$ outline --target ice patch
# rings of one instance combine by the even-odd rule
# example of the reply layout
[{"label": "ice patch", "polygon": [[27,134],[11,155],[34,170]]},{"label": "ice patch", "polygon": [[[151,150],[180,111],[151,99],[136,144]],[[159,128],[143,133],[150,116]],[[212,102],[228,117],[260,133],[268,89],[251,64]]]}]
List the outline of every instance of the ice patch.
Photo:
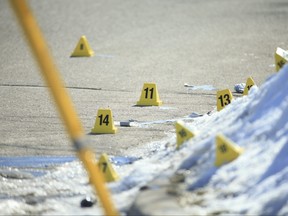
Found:
[{"label": "ice patch", "polygon": [[0,167],[15,167],[19,168],[28,167],[45,167],[53,165],[65,163],[74,161],[76,158],[73,156],[27,156],[23,157],[0,157]]}]

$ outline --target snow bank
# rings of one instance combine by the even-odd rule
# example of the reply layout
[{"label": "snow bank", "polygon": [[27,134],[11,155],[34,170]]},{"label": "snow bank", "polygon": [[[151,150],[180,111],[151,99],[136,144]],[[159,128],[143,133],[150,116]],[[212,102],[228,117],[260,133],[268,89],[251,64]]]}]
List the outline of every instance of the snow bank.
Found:
[{"label": "snow bank", "polygon": [[[288,66],[285,66],[280,72],[272,76],[258,89],[254,86],[248,97],[244,96],[235,100],[223,110],[211,116],[205,116],[192,123],[193,127],[197,128],[200,134],[189,142],[181,151],[186,152],[190,152],[180,166],[180,169],[189,169],[191,173],[186,179],[187,185],[187,189],[193,192],[194,200],[202,200],[195,205],[190,204],[191,212],[202,214],[225,213],[249,214],[262,215],[288,215],[288,140]],[[244,153],[234,161],[219,168],[214,167],[215,153],[215,147],[214,138],[217,133],[221,133],[245,149]],[[197,197],[197,191],[202,191]]]}]

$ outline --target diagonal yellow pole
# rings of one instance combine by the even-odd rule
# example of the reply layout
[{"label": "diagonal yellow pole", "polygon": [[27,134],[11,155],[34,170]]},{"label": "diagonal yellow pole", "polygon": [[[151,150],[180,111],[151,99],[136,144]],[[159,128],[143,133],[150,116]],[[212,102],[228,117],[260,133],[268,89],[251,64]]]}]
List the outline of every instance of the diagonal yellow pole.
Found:
[{"label": "diagonal yellow pole", "polygon": [[79,157],[83,163],[89,175],[91,182],[95,188],[99,198],[107,215],[118,215],[118,214],[111,200],[110,194],[105,184],[104,178],[98,166],[96,165],[95,156],[91,150],[86,147],[83,142],[84,132],[81,123],[70,99],[65,89],[61,80],[57,69],[53,61],[43,36],[25,0],[10,0],[12,7],[14,10],[29,42],[29,44],[38,63],[48,86],[49,86],[53,97],[72,141]]}]

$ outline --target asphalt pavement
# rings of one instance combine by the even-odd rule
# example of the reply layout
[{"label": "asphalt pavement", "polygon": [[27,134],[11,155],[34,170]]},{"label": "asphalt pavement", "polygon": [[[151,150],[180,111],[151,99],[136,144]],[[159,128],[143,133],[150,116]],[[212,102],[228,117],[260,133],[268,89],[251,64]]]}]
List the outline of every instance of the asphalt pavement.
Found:
[{"label": "asphalt pavement", "polygon": [[[277,46],[287,49],[287,19],[288,3],[284,0],[165,0],[125,1],[108,0],[104,1],[84,0],[40,1],[28,1],[43,32],[62,77],[72,98],[89,139],[89,145],[98,153],[104,152],[115,155],[126,155],[130,148],[140,148],[153,141],[161,140],[174,131],[173,121],[169,121],[183,118],[194,112],[202,114],[213,110],[216,105],[216,91],[198,90],[188,92],[183,83],[194,85],[211,85],[219,90],[229,88],[232,92],[235,84],[245,82],[248,77],[252,76],[257,85],[261,85],[274,71],[274,53]],[[40,75],[39,70],[31,53],[8,1],[0,1],[0,93],[1,97],[0,108],[0,156],[48,155],[70,155],[74,152],[47,88]],[[118,127],[117,134],[99,135],[88,135],[95,123],[97,109],[108,108],[112,110],[115,122],[132,120],[151,123],[141,127]],[[157,84],[159,95],[164,104],[159,107],[136,107],[144,82],[153,82]],[[81,35],[85,35],[95,53],[94,57],[69,58]],[[154,124],[162,119],[163,123]]]}]

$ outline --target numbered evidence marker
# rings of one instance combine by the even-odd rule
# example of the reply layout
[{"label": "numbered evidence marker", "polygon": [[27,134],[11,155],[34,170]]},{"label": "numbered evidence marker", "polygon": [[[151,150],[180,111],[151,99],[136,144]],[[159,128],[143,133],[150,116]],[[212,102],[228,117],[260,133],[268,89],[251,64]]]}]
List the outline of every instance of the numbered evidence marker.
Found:
[{"label": "numbered evidence marker", "polygon": [[137,105],[142,106],[158,106],[162,105],[162,101],[160,101],[158,92],[157,87],[155,83],[144,83],[140,98],[140,99],[137,103]]},{"label": "numbered evidence marker", "polygon": [[196,135],[185,126],[183,121],[177,121],[175,125],[176,133],[177,145],[177,149],[179,149],[182,144],[186,141],[195,136]]},{"label": "numbered evidence marker", "polygon": [[94,51],[90,48],[90,46],[85,36],[81,36],[81,37],[72,54],[71,53],[71,57],[89,57],[94,55]]},{"label": "numbered evidence marker", "polygon": [[116,133],[117,129],[114,125],[114,123],[111,109],[99,109],[97,113],[97,115],[94,127],[91,131],[91,133],[98,134],[112,134]]},{"label": "numbered evidence marker", "polygon": [[216,137],[216,151],[215,166],[219,167],[220,166],[224,164],[232,161],[236,159],[239,155],[243,153],[243,149],[227,138],[223,135],[222,134],[218,134]]},{"label": "numbered evidence marker", "polygon": [[233,98],[231,91],[229,89],[225,89],[225,90],[218,91],[217,94],[217,111],[219,111],[223,109],[226,105],[230,104]]},{"label": "numbered evidence marker", "polygon": [[245,89],[244,87],[243,95],[248,95],[248,93],[251,87],[255,85],[255,83],[252,77],[249,77],[246,82]]},{"label": "numbered evidence marker", "polygon": [[104,177],[106,181],[106,182],[110,182],[118,180],[119,178],[118,174],[117,174],[112,165],[107,155],[108,154],[102,154],[99,159],[98,164],[99,167],[102,172]]},{"label": "numbered evidence marker", "polygon": [[288,52],[284,50],[283,49],[278,47],[276,50],[275,55],[275,64],[276,72],[278,72],[284,65],[288,60]]}]

